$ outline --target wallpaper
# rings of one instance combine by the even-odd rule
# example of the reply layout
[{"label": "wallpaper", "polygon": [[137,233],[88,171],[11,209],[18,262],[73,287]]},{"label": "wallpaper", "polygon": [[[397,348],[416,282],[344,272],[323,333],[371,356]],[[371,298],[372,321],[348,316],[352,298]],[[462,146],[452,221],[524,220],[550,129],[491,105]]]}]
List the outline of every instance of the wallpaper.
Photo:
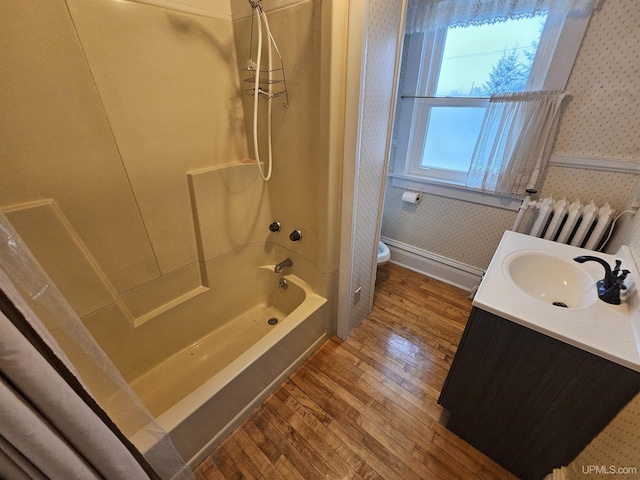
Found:
[{"label": "wallpaper", "polygon": [[505,230],[512,227],[516,214],[511,211],[434,195],[424,194],[421,202],[417,205],[404,203],[401,199],[404,189],[393,187],[388,184],[386,192],[384,209],[385,213],[382,229],[382,236],[394,239],[426,251],[432,252],[468,265],[482,269],[487,267]]},{"label": "wallpaper", "polygon": [[[633,185],[636,175],[627,173],[596,171],[584,169],[550,166],[542,189],[540,193],[540,198],[552,197],[556,199],[565,198],[570,201],[579,199],[584,203],[593,200],[596,205],[602,205],[606,202],[619,211],[623,208],[629,191]],[[594,186],[594,176],[597,180]]]},{"label": "wallpaper", "polygon": [[[574,96],[565,113],[556,146],[555,153],[626,158],[640,161],[640,62],[638,58],[640,47],[640,4],[633,0],[605,0],[601,10],[596,12],[592,18],[566,89]],[[567,479],[598,478],[640,478],[640,395],[637,395],[567,468]],[[574,189],[579,182],[591,185],[594,196],[609,195],[626,196],[633,184],[635,175],[609,174],[605,172],[592,172],[583,176],[577,175],[574,182],[565,182],[567,190]],[[630,246],[637,264],[640,260],[640,216],[621,216],[619,228],[606,249],[614,253],[622,243]],[[594,474],[594,468],[604,466],[610,469],[619,469],[622,474]],[[558,188],[558,183],[552,180],[555,175],[551,175],[543,190]]]},{"label": "wallpaper", "polygon": [[554,152],[558,153],[640,159],[640,62],[638,58],[638,46],[640,42],[640,7],[635,0],[605,0],[601,10],[596,11],[592,18],[567,85],[567,91],[573,96],[564,114]]},{"label": "wallpaper", "polygon": [[353,248],[353,259],[351,291],[362,288],[358,302],[353,305],[350,314],[350,330],[360,323],[369,312],[373,295],[372,268],[372,258],[371,253],[377,251],[376,225],[383,193],[380,184],[385,172],[385,158],[393,90],[393,83],[398,33],[401,17],[401,2],[389,2],[385,0],[369,0],[369,22],[367,28],[367,48],[365,64],[364,97],[360,151],[356,185],[357,185],[355,219],[355,244]]}]

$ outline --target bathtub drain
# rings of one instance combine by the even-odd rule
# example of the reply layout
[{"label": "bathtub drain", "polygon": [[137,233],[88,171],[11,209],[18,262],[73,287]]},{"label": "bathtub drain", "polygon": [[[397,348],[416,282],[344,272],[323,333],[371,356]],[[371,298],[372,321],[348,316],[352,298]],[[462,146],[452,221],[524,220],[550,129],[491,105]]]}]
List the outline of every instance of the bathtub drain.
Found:
[{"label": "bathtub drain", "polygon": [[269,325],[276,325],[278,321],[278,319],[274,317],[273,317],[269,319],[268,322]]}]

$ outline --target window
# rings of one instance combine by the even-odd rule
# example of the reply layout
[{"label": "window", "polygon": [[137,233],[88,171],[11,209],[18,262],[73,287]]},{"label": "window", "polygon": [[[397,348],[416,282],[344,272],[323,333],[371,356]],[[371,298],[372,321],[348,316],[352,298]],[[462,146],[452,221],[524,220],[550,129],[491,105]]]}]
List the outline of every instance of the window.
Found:
[{"label": "window", "polygon": [[[566,14],[557,14],[544,11],[530,16],[519,16],[501,21],[451,27],[446,26],[406,35],[396,120],[397,127],[394,169],[391,173],[394,185],[406,187],[419,183],[422,190],[467,199],[463,191],[473,152],[491,95],[495,93],[564,88],[588,21],[588,16],[580,18],[565,18]],[[487,203],[487,194],[481,194],[481,203]]]}]

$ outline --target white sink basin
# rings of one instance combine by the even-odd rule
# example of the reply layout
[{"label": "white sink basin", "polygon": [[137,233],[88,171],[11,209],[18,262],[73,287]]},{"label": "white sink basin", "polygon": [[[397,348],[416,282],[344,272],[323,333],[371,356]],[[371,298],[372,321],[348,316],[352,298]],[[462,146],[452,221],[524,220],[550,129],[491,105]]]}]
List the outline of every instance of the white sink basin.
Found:
[{"label": "white sink basin", "polygon": [[542,302],[560,307],[579,308],[590,306],[598,300],[594,279],[575,263],[538,251],[520,251],[506,257],[503,264],[505,274],[509,280],[525,293]]},{"label": "white sink basin", "polygon": [[[513,232],[506,231],[474,297],[474,306],[553,338],[640,372],[640,294],[637,287],[640,274],[628,247],[622,245],[615,255],[597,252]],[[631,271],[625,282],[626,288],[621,305],[612,305],[598,299],[596,282],[606,275],[603,266],[596,262],[577,263],[572,258],[585,255],[597,256],[613,267],[616,260],[621,260],[623,268]],[[570,308],[554,307],[553,302],[562,302]]]}]

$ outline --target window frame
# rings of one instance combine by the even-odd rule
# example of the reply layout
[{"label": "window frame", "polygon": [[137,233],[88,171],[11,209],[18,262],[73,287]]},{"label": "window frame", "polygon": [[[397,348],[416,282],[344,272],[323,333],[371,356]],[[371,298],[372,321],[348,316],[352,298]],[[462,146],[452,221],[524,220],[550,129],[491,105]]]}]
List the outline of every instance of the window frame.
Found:
[{"label": "window frame", "polygon": [[[425,98],[415,99],[413,107],[414,111],[413,115],[415,120],[411,123],[413,127],[407,147],[407,157],[406,172],[411,175],[424,176],[435,179],[457,183],[464,183],[466,179],[466,172],[461,172],[457,170],[443,168],[433,167],[426,168],[422,166],[422,151],[430,115],[431,111],[431,107],[459,107],[484,108],[485,111],[489,104],[489,98],[455,97],[437,97],[432,98]],[[419,103],[427,104],[425,109],[417,108]],[[419,135],[422,140],[414,140],[414,137]]]},{"label": "window frame", "polygon": [[[425,123],[428,115],[418,118],[418,102],[428,102],[433,106],[453,105],[462,106],[466,104],[473,106],[489,101],[485,98],[463,97],[451,97],[423,98],[422,92],[430,91],[435,92],[447,28],[440,31],[406,34],[403,52],[403,80],[399,85],[395,131],[391,151],[395,153],[389,174],[392,186],[415,189],[425,192],[514,210],[520,206],[520,198],[478,191],[465,186],[466,174],[445,169],[429,168],[419,168],[424,140],[424,134],[415,141],[421,130],[426,133]],[[531,71],[526,90],[552,90],[565,88],[591,15],[575,18],[552,12],[548,13]],[[423,62],[428,57],[431,62]]]}]

